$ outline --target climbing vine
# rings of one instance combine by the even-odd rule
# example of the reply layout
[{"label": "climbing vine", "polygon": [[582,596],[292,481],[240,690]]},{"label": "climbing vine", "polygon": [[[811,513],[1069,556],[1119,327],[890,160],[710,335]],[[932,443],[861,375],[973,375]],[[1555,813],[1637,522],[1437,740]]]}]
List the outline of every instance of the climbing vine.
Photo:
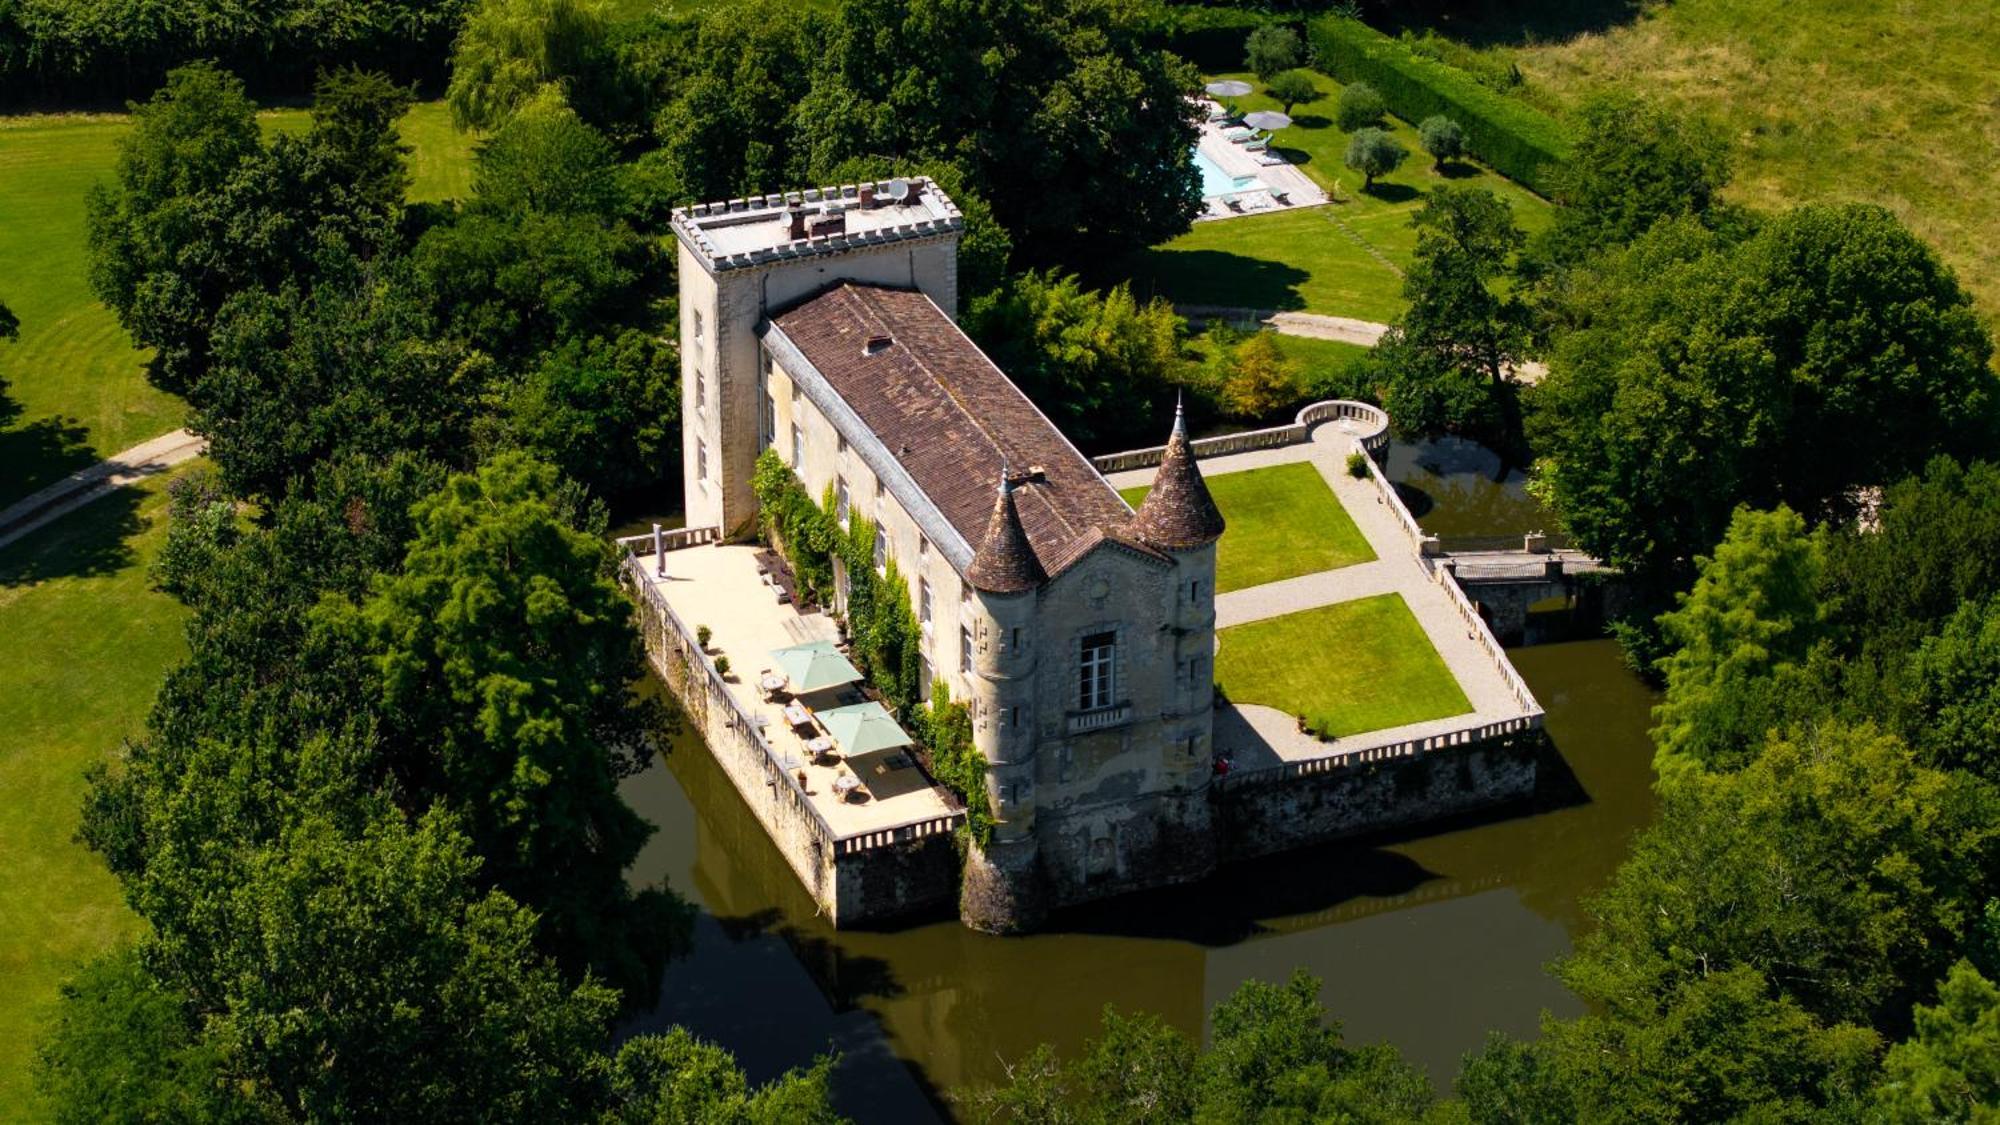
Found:
[{"label": "climbing vine", "polygon": [[891,559],[879,574],[874,567],[875,524],[853,512],[844,530],[835,518],[835,496],[831,487],[816,504],[791,468],[770,448],[758,457],[752,483],[765,535],[785,557],[802,589],[822,605],[834,602],[836,560],[846,575],[845,619],[853,660],[911,731],[933,777],[960,797],[968,811],[968,829],[983,844],[990,836],[993,820],[984,785],[985,760],[973,745],[970,711],[963,702],[953,702],[943,680],[933,683],[930,707],[921,706],[922,671],[920,628],[912,609],[908,585]]}]

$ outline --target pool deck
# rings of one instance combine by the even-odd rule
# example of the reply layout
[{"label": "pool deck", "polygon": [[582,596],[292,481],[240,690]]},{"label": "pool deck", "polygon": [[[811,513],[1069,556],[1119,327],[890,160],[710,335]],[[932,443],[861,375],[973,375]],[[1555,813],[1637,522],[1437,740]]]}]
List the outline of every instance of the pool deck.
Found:
[{"label": "pool deck", "polygon": [[[1229,704],[1216,708],[1214,745],[1234,755],[1237,770],[1255,770],[1346,755],[1521,719],[1540,712],[1523,704],[1497,661],[1455,607],[1451,595],[1416,556],[1402,527],[1372,480],[1354,478],[1346,472],[1345,460],[1354,443],[1352,433],[1338,425],[1322,424],[1305,443],[1203,458],[1199,467],[1207,477],[1300,461],[1310,461],[1377,554],[1375,560],[1218,594],[1215,603],[1219,644],[1228,644],[1228,627],[1388,593],[1399,594],[1473,707],[1470,713],[1350,735],[1326,742],[1298,730],[1296,718],[1274,708],[1253,704]],[[1116,489],[1151,484],[1155,468],[1109,473],[1106,478]]]},{"label": "pool deck", "polygon": [[[1289,163],[1265,164],[1258,162],[1260,154],[1250,152],[1228,139],[1220,122],[1202,121],[1198,147],[1201,153],[1225,173],[1235,178],[1254,177],[1264,186],[1228,196],[1205,197],[1206,210],[1196,221],[1213,220],[1276,212],[1298,207],[1322,205],[1328,201],[1325,193],[1299,169]],[[1224,200],[1234,197],[1237,206],[1231,207]],[[1204,115],[1211,103],[1204,102]]]}]

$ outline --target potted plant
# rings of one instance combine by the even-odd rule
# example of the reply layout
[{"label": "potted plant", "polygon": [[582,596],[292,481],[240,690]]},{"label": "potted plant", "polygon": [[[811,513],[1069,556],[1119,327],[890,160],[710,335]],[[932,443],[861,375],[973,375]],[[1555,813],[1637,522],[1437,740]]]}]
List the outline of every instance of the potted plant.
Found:
[{"label": "potted plant", "polygon": [[697,626],[696,634],[698,645],[703,652],[708,651],[713,630],[708,626],[703,624]]},{"label": "potted plant", "polygon": [[727,680],[730,676],[731,665],[728,656],[718,656],[715,660],[715,667],[718,675]]}]

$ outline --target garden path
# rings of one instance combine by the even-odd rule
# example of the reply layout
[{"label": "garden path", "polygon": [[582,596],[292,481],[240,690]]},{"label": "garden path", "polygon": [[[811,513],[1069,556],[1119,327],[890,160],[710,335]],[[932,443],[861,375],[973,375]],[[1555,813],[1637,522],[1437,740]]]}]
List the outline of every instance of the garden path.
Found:
[{"label": "garden path", "polygon": [[203,453],[205,440],[185,429],[178,429],[134,446],[92,466],[78,471],[0,511],[0,548],[117,489],[156,475]]},{"label": "garden path", "polygon": [[[1366,347],[1373,347],[1389,329],[1389,324],[1345,317],[1303,312],[1243,307],[1196,305],[1175,305],[1176,314],[1196,324],[1213,319],[1221,319],[1243,328],[1267,327],[1281,334],[1336,341]],[[1546,374],[1545,364],[1530,360],[1517,366],[1510,372],[1516,381],[1526,384],[1538,383]]]}]

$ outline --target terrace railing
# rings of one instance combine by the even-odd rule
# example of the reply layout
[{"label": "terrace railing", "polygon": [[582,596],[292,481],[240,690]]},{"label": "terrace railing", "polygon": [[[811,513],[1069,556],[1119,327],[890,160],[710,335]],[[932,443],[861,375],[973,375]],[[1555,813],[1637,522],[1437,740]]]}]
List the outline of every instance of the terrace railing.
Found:
[{"label": "terrace railing", "polygon": [[[727,722],[734,732],[761,753],[768,783],[787,787],[793,808],[808,817],[813,837],[836,857],[952,831],[966,819],[963,810],[880,830],[844,835],[837,834],[768,739],[756,719],[731,690],[690,629],[654,585],[647,571],[653,537],[649,534],[618,539],[626,553],[620,568],[623,578],[660,625],[660,642],[672,648],[685,668],[699,669],[708,699],[719,700],[728,709]],[[712,527],[673,532],[682,537],[681,547],[719,541],[719,532]],[[636,549],[643,542],[646,554]]]},{"label": "terrace railing", "polygon": [[[1336,421],[1354,423],[1353,436],[1372,457],[1389,444],[1389,418],[1378,406],[1351,400],[1326,400],[1310,404],[1301,409],[1292,424],[1193,440],[1190,444],[1197,459],[1269,448],[1278,448],[1310,440],[1312,430],[1319,425]],[[1163,445],[1100,456],[1091,460],[1101,474],[1157,466],[1166,450]]]}]

